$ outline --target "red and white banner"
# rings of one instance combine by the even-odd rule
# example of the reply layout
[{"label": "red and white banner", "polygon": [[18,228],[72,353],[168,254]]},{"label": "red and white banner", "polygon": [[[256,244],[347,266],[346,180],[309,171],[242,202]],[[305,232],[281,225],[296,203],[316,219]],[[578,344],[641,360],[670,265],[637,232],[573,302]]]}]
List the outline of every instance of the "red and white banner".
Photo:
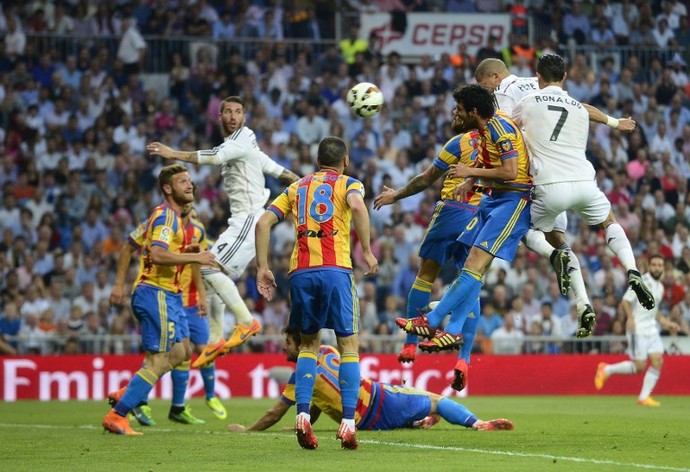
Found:
[{"label": "red and white banner", "polygon": [[420,56],[426,54],[436,57],[443,53],[456,54],[460,43],[467,43],[468,53],[474,55],[479,48],[486,45],[490,36],[497,37],[496,49],[500,50],[508,45],[508,35],[510,31],[510,16],[506,14],[461,14],[439,13],[407,13],[406,18],[406,26],[404,32],[396,31],[392,24],[392,15],[388,13],[360,14],[360,37],[370,41],[370,48],[379,51],[384,55],[395,52],[403,56]]},{"label": "red and white banner", "polygon": [[[1,401],[13,401],[23,399],[56,400],[99,400],[126,383],[139,368],[143,357],[138,355],[112,356],[79,355],[75,356],[46,356],[0,357]],[[535,355],[531,356],[473,356],[469,376],[469,384],[463,395],[512,395],[597,394],[592,382],[598,362],[617,362],[628,358],[621,356],[556,355]],[[377,381],[406,385],[447,395],[458,395],[449,386],[456,357],[452,355],[421,355],[413,365],[401,365],[394,355],[363,355],[361,359],[361,375]],[[216,394],[223,399],[234,397],[274,398],[280,395],[280,386],[269,377],[269,369],[280,366],[291,366],[281,354],[239,354],[223,357],[216,363]],[[690,356],[666,356],[660,380],[654,394],[690,395],[690,376],[678,374],[690,371]],[[631,376],[616,376],[609,379],[601,393],[635,395],[640,391],[643,373]],[[171,376],[165,375],[152,391],[152,397],[171,398]],[[200,396],[203,392],[203,384],[198,370],[192,370],[188,390],[188,396]]]}]

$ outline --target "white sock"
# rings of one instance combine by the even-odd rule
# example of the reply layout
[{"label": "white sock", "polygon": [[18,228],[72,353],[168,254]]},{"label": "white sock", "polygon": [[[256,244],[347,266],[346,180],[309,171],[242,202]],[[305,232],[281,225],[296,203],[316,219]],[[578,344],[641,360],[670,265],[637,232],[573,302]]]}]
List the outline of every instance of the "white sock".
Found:
[{"label": "white sock", "polygon": [[225,305],[234,315],[237,323],[246,325],[250,324],[253,320],[252,316],[240,295],[234,282],[226,275],[219,271],[203,271],[203,279],[209,284],[222,300]]},{"label": "white sock", "polygon": [[524,238],[524,242],[527,248],[538,254],[539,254],[543,257],[549,258],[554,250],[553,246],[548,243],[543,232],[537,230],[529,229],[527,233]]},{"label": "white sock", "polygon": [[347,426],[349,430],[355,430],[355,423],[354,419],[341,419],[341,425],[343,424]]},{"label": "white sock", "polygon": [[617,223],[613,223],[605,228],[605,235],[608,245],[618,258],[621,263],[625,267],[626,271],[633,270],[637,270],[634,253],[627,237],[622,227]]},{"label": "white sock", "polygon": [[311,422],[310,413],[300,413],[296,416],[299,417],[301,415],[306,418],[306,419],[310,424]]},{"label": "white sock", "polygon": [[627,375],[632,375],[636,373],[636,367],[634,361],[624,361],[614,364],[607,365],[604,369],[605,375],[614,375],[618,374]]},{"label": "white sock", "polygon": [[658,380],[660,375],[660,371],[650,366],[647,370],[645,375],[643,381],[642,389],[638,398],[640,400],[644,400],[650,396]]},{"label": "white sock", "polygon": [[571,289],[577,301],[579,306],[587,304],[591,304],[587,294],[584,280],[582,276],[581,267],[578,258],[574,252],[568,248],[570,260],[568,265],[571,284]]},{"label": "white sock", "polygon": [[207,316],[209,324],[209,337],[208,344],[215,344],[223,338],[224,332],[224,328],[225,306],[219,296],[212,290],[207,291],[207,300],[208,312]]}]

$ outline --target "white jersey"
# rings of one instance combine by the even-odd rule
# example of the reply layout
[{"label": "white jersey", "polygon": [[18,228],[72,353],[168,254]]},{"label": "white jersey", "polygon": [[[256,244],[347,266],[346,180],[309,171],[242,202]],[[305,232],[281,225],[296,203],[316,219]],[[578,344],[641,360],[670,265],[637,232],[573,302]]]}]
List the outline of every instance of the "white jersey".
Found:
[{"label": "white jersey", "polygon": [[514,75],[510,75],[501,81],[494,94],[498,108],[509,116],[513,117],[513,110],[517,103],[524,97],[539,90],[538,81],[537,77],[518,77]]},{"label": "white jersey", "polygon": [[515,122],[522,128],[531,159],[531,171],[536,186],[550,183],[580,181],[593,181],[595,177],[595,170],[585,155],[589,131],[589,115],[581,103],[569,96],[567,92],[557,86],[549,86],[523,98],[514,108],[512,116]]},{"label": "white jersey", "polygon": [[656,316],[658,312],[658,308],[662,300],[664,293],[664,287],[661,281],[654,279],[648,272],[641,276],[643,280],[654,296],[655,302],[655,307],[650,310],[645,309],[639,302],[636,295],[632,289],[628,289],[622,298],[631,304],[632,313],[635,321],[635,334],[640,335],[650,335],[659,333],[657,326]]},{"label": "white jersey", "polygon": [[263,209],[270,196],[270,192],[265,186],[265,173],[278,178],[285,169],[274,161],[259,148],[254,132],[247,127],[243,127],[225,138],[225,142],[219,146],[210,150],[202,150],[198,152],[199,164],[214,164],[221,165],[221,174],[224,180],[224,188],[229,200],[231,213],[233,217],[241,215],[254,214]]}]

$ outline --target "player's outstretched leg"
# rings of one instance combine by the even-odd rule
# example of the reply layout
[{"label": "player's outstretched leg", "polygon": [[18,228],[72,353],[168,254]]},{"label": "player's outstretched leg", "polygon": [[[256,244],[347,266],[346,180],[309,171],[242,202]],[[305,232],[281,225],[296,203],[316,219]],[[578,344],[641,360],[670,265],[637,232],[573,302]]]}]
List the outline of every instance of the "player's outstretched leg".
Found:
[{"label": "player's outstretched leg", "polygon": [[[433,284],[417,276],[409,292],[408,297],[406,314],[408,319],[418,316],[422,313],[429,303],[432,286]],[[418,336],[415,334],[407,333],[406,340],[398,356],[398,361],[402,363],[411,363],[415,360],[418,341]]]},{"label": "player's outstretched leg", "polygon": [[316,449],[318,446],[318,441],[313,432],[308,414],[301,413],[297,415],[295,425],[295,431],[299,445],[305,449]]},{"label": "player's outstretched leg", "polygon": [[578,303],[577,309],[578,313],[578,326],[576,332],[576,338],[585,338],[591,336],[592,333],[595,326],[596,315],[591,305],[588,304],[582,305]]},{"label": "player's outstretched leg", "polygon": [[635,270],[628,270],[628,285],[635,293],[640,303],[645,309],[650,310],[655,307],[655,300],[653,295],[642,279],[639,271]]},{"label": "player's outstretched leg", "polygon": [[563,296],[567,296],[570,289],[571,284],[569,267],[570,261],[570,255],[568,251],[560,248],[554,250],[550,257],[551,263],[555,271],[560,292]]}]

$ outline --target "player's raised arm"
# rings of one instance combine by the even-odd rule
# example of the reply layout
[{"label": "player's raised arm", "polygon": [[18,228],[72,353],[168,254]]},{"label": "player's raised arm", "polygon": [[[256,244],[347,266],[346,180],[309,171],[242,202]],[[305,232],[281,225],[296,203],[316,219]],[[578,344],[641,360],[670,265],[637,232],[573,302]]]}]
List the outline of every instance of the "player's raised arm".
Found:
[{"label": "player's raised arm", "polygon": [[352,212],[352,218],[355,229],[358,235],[363,252],[364,259],[368,267],[367,275],[374,275],[378,270],[378,262],[371,251],[370,242],[370,222],[368,212],[361,193],[359,192],[349,192],[346,198]]},{"label": "player's raised arm", "polygon": [[300,177],[298,175],[287,169],[284,169],[278,177],[278,179],[281,183],[288,184],[288,185],[293,182],[297,181]]},{"label": "player's raised arm", "polygon": [[444,174],[444,171],[433,165],[431,165],[421,173],[412,178],[407,184],[398,190],[394,190],[384,186],[382,192],[374,199],[374,208],[378,210],[385,205],[389,205],[399,200],[418,193],[427,188],[440,177]]},{"label": "player's raised arm", "polygon": [[598,123],[605,124],[610,127],[625,132],[631,132],[635,130],[636,126],[636,122],[630,117],[617,119],[607,115],[607,114],[592,105],[581,103],[588,113],[590,120]]}]

